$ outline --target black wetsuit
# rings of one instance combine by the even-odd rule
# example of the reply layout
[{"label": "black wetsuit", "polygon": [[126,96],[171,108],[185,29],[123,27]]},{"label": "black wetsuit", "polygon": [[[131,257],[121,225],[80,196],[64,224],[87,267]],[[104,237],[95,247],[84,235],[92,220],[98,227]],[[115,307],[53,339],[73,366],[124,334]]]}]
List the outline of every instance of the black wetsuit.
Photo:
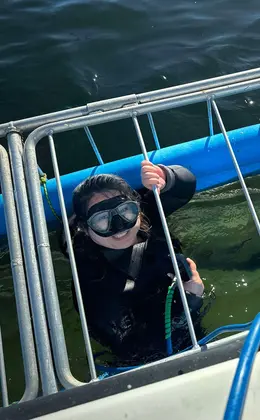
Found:
[{"label": "black wetsuit", "polygon": [[[103,345],[108,346],[117,357],[117,364],[138,364],[164,357],[166,353],[164,319],[165,303],[168,287],[171,283],[171,279],[167,274],[172,273],[173,269],[154,197],[153,192],[145,189],[139,191],[142,197],[141,208],[150,221],[151,233],[147,241],[139,271],[133,279],[130,261],[134,247],[123,250],[113,250],[97,246],[94,255],[89,253],[87,244],[89,240],[83,232],[78,231],[74,238],[74,248],[82,294],[91,336]],[[160,195],[166,217],[186,204],[192,197],[195,191],[196,181],[192,173],[180,165],[170,167],[163,167],[167,175],[166,185]],[[183,321],[183,309],[178,289],[176,289],[172,306],[172,330],[173,348],[177,350],[188,344],[187,337],[187,327]],[[196,317],[202,304],[202,298],[188,293],[187,298],[193,316]],[[176,240],[176,251],[181,252]]]}]

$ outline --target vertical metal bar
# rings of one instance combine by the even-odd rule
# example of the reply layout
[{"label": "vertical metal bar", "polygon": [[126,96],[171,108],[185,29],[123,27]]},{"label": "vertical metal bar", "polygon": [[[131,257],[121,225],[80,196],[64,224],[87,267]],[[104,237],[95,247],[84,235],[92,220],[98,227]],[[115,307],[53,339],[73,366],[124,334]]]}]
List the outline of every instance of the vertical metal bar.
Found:
[{"label": "vertical metal bar", "polygon": [[234,165],[243,191],[247,201],[249,209],[255,223],[258,234],[260,235],[260,223],[250,196],[246,185],[234,152],[229,139],[225,128],[221,117],[217,106],[214,100],[212,100],[212,105],[218,121],[221,130],[225,140],[231,156]]},{"label": "vertical metal bar", "polygon": [[157,134],[157,133],[153,119],[152,115],[150,112],[146,115],[148,115],[148,118],[149,122],[152,132],[156,147],[159,151],[160,147],[161,149],[159,141]]},{"label": "vertical metal bar", "polygon": [[[183,305],[184,310],[187,320],[189,331],[191,338],[192,343],[195,348],[198,347],[198,344],[192,320],[183,285],[178,265],[170,235],[167,223],[162,205],[160,198],[159,193],[156,187],[154,185],[153,190],[154,194],[162,224],[170,254],[175,274]],[[139,142],[142,152],[144,156],[145,160],[149,160],[145,145],[139,124],[136,116],[134,114],[133,120]]]},{"label": "vertical metal bar", "polygon": [[3,405],[3,407],[7,407],[9,404],[8,393],[7,384],[5,367],[4,354],[2,338],[1,327],[0,328],[0,372],[1,390]]},{"label": "vertical metal bar", "polygon": [[209,128],[210,136],[213,136],[214,134],[214,127],[213,123],[212,110],[211,101],[209,98],[207,101],[208,120],[209,124]]},{"label": "vertical metal bar", "polygon": [[62,321],[56,284],[49,239],[40,184],[38,178],[38,169],[35,146],[35,143],[30,144],[26,143],[24,152],[27,183],[33,220],[34,225],[35,237],[37,248],[42,281],[47,313],[53,351],[54,360],[57,373],[60,383],[66,388],[84,385],[84,383],[77,380],[71,373],[69,363]]},{"label": "vertical metal bar", "polygon": [[84,129],[87,136],[94,152],[98,160],[100,165],[104,164],[104,162],[98,149],[96,145],[93,137],[88,126],[85,126]]},{"label": "vertical metal bar", "polygon": [[[25,182],[22,157],[23,155],[21,137],[17,132],[10,132],[7,136],[10,155],[17,208],[22,242],[23,247],[27,278],[34,327],[34,331],[37,349],[41,380],[43,393],[45,395],[51,394],[57,392],[57,386],[53,366],[52,357],[46,320],[37,261],[35,251],[35,247],[28,200]],[[46,246],[42,242],[41,247]]]},{"label": "vertical metal bar", "polygon": [[92,380],[97,378],[94,360],[91,345],[86,318],[82,297],[81,292],[77,270],[73,248],[71,238],[67,215],[64,199],[60,178],[59,168],[58,165],[53,136],[48,135],[52,162],[57,185],[57,189],[61,211],[64,229],[71,266],[72,273],[75,289],[79,311],[84,339],[89,366]]},{"label": "vertical metal bar", "polygon": [[8,154],[4,148],[0,145],[0,172],[1,188],[3,196],[4,211],[10,256],[11,267],[15,294],[18,321],[22,352],[25,377],[25,390],[20,402],[35,399],[38,393],[38,372],[35,351],[34,339],[33,335],[28,297],[20,239],[14,197]]}]

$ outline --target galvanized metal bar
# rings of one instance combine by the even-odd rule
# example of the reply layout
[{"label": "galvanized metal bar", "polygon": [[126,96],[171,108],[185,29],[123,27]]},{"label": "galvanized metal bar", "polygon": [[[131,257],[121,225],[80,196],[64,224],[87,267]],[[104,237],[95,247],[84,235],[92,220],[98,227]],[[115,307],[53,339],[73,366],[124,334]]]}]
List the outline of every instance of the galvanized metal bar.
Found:
[{"label": "galvanized metal bar", "polygon": [[10,256],[11,268],[15,294],[19,330],[22,352],[23,363],[25,376],[25,391],[20,401],[29,401],[37,397],[39,384],[37,364],[35,352],[34,339],[32,328],[30,310],[27,290],[21,246],[15,204],[11,174],[8,155],[3,146],[0,146],[0,178],[4,209],[6,227]]},{"label": "galvanized metal bar", "polygon": [[24,149],[24,154],[27,184],[29,195],[34,226],[35,238],[39,261],[47,314],[50,331],[55,366],[59,380],[65,388],[71,388],[77,386],[83,385],[83,383],[74,378],[70,370],[68,357],[62,321],[58,297],[49,239],[45,216],[40,184],[38,181],[38,169],[35,146]]},{"label": "galvanized metal bar", "polygon": [[137,102],[137,98],[135,94],[131,94],[129,95],[123,96],[94,102],[87,104],[89,114],[90,113],[99,112],[103,112],[108,111],[113,109],[117,109],[121,108],[125,106],[128,106]]},{"label": "galvanized metal bar", "polygon": [[[194,348],[199,347],[196,336],[188,304],[180,273],[176,257],[168,227],[166,219],[162,205],[159,193],[155,185],[153,191],[158,210],[162,224],[170,255],[174,270],[175,275],[177,279],[177,284],[179,289],[182,302],[187,321],[188,326],[191,339]],[[149,159],[144,141],[137,117],[134,114],[133,120],[135,128],[141,149],[145,159],[149,161]]]},{"label": "galvanized metal bar", "polygon": [[213,122],[212,111],[211,100],[208,99],[207,102],[208,119],[209,125],[209,130],[210,136],[213,136],[214,134],[214,127]]},{"label": "galvanized metal bar", "polygon": [[[57,392],[57,386],[53,366],[51,350],[49,340],[48,329],[46,321],[37,261],[35,251],[35,247],[28,201],[24,175],[23,163],[22,159],[23,155],[21,136],[14,131],[9,133],[7,137],[12,169],[14,188],[20,228],[21,237],[22,241],[27,278],[32,314],[39,366],[43,393],[45,395],[51,394]],[[36,168],[37,174],[35,179],[38,180],[38,168]],[[44,242],[39,245],[44,248]]]},{"label": "galvanized metal bar", "polygon": [[2,397],[3,407],[7,407],[9,404],[8,392],[7,383],[5,366],[4,353],[2,337],[1,326],[0,327],[0,375],[1,391]]},{"label": "galvanized metal bar", "polygon": [[89,367],[92,381],[97,378],[97,377],[93,355],[90,339],[86,318],[79,281],[73,247],[70,232],[66,209],[64,199],[60,178],[59,168],[58,165],[54,142],[52,135],[49,135],[49,142],[52,161],[56,181],[57,185],[57,191],[58,193],[60,206],[67,246],[71,267],[74,284],[77,300],[83,334],[85,344],[86,352],[88,359]]},{"label": "galvanized metal bar", "polygon": [[256,68],[251,70],[240,72],[198,81],[180,85],[145,93],[139,94],[136,95],[139,102],[142,103],[181,95],[210,89],[215,88],[226,85],[243,82],[252,80],[260,77],[260,68]]},{"label": "galvanized metal bar", "polygon": [[98,149],[96,145],[93,137],[88,126],[85,126],[84,129],[87,136],[94,152],[98,160],[100,165],[104,164],[104,162]]},{"label": "galvanized metal bar", "polygon": [[155,143],[157,149],[158,151],[161,147],[160,146],[159,140],[157,134],[157,133],[153,119],[152,114],[150,112],[146,115],[148,115],[148,118],[149,122],[152,132]]},{"label": "galvanized metal bar", "polygon": [[55,134],[56,133],[62,132],[84,127],[118,120],[127,118],[131,118],[134,112],[138,115],[142,115],[151,112],[160,111],[205,101],[211,98],[218,98],[245,92],[260,88],[260,78],[253,81],[240,83],[236,84],[189,94],[166,99],[159,100],[148,103],[131,105],[127,107],[85,116],[44,125],[36,129],[31,133],[29,135],[26,141],[25,148],[31,144],[35,144],[42,138],[49,135],[51,131]]},{"label": "galvanized metal bar", "polygon": [[219,124],[221,130],[225,140],[231,156],[234,165],[244,194],[248,204],[249,209],[253,218],[258,233],[260,236],[260,225],[259,220],[257,215],[252,201],[250,196],[246,185],[242,174],[238,163],[234,152],[229,139],[224,125],[217,106],[215,101],[213,99],[212,101],[212,105]]},{"label": "galvanized metal bar", "polygon": [[41,125],[58,121],[66,119],[73,118],[89,114],[88,113],[88,109],[86,105],[78,107],[41,115],[19,120],[13,121],[6,123],[0,124],[0,138],[5,137],[13,126],[15,126],[18,132],[24,132],[32,130]]},{"label": "galvanized metal bar", "polygon": [[0,124],[0,137],[4,137],[10,130],[10,126],[14,125],[19,131],[27,131],[32,130],[40,126],[66,119],[74,118],[86,115],[90,112],[104,111],[122,107],[128,105],[132,102],[138,102],[143,103],[167,98],[190,93],[209,89],[230,84],[249,81],[260,77],[260,68],[250,70],[212,78],[204,80],[181,85],[159,90],[133,95],[105,100],[93,103],[79,107],[51,113],[19,120],[9,123]]}]

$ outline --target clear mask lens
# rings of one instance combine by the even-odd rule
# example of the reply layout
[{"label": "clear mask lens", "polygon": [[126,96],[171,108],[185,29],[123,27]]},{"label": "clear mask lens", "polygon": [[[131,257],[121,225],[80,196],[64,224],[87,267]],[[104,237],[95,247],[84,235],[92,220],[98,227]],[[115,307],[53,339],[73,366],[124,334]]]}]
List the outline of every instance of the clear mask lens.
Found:
[{"label": "clear mask lens", "polygon": [[93,215],[89,220],[88,223],[91,228],[95,231],[105,232],[109,230],[110,220],[109,211],[103,211]]},{"label": "clear mask lens", "polygon": [[117,207],[117,213],[124,219],[129,222],[131,222],[137,218],[139,212],[139,208],[137,204],[134,202],[127,202],[122,204]]}]

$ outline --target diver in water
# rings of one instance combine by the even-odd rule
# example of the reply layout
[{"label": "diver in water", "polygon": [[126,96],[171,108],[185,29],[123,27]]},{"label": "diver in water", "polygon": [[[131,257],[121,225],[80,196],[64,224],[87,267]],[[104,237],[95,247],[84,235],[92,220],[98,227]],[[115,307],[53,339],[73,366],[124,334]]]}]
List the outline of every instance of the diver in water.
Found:
[{"label": "diver in water", "polygon": [[[149,362],[166,356],[164,322],[165,302],[168,289],[174,276],[172,264],[152,188],[153,184],[157,186],[166,217],[190,201],[196,189],[196,179],[190,171],[180,166],[171,166],[155,165],[148,161],[143,161],[141,165],[141,175],[144,188],[138,192],[134,190],[119,176],[102,174],[90,177],[75,188],[73,195],[74,214],[70,220],[70,227],[83,300],[91,336],[104,346],[108,346],[116,357],[118,365],[133,365]],[[197,319],[203,302],[202,297],[204,289],[203,283],[192,260],[187,258],[191,276],[187,278],[187,271],[180,267],[189,306],[193,320]],[[178,288],[175,289],[172,305],[172,328],[173,350],[177,351],[189,344],[184,312]],[[172,239],[176,254],[182,252],[179,240]],[[63,240],[63,251],[66,256],[66,244]],[[74,289],[72,286],[75,306],[77,308]]]}]

